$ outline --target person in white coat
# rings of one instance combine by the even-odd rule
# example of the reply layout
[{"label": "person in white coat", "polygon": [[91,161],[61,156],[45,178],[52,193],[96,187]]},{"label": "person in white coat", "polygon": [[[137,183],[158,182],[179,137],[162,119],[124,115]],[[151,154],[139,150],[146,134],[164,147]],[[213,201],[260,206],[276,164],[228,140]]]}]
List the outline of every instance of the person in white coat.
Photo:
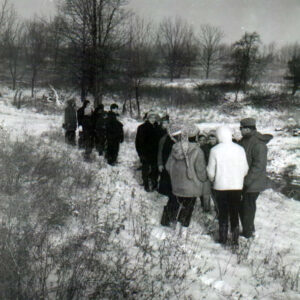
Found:
[{"label": "person in white coat", "polygon": [[248,171],[248,165],[245,151],[242,147],[232,141],[232,132],[230,128],[226,126],[222,126],[217,129],[216,133],[219,143],[219,144],[212,148],[210,154],[207,169],[207,174],[211,182],[213,182],[213,187],[216,192],[216,199],[219,211],[219,242],[226,245],[228,232],[228,218],[230,218],[231,231],[233,244],[238,244],[239,230],[239,215],[238,215],[242,192],[244,179]]}]

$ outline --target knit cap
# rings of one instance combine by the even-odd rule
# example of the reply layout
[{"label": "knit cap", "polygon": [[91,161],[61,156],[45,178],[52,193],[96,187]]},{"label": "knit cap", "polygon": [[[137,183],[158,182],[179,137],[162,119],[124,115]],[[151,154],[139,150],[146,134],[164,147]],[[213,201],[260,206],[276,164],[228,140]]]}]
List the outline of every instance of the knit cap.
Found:
[{"label": "knit cap", "polygon": [[216,130],[210,130],[207,135],[208,137],[211,136],[217,137],[216,132]]}]

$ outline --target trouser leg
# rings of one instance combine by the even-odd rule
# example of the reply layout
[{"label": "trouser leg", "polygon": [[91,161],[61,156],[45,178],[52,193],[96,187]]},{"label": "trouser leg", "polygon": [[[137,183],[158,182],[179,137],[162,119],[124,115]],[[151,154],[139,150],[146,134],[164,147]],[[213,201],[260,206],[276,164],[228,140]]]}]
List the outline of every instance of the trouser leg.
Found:
[{"label": "trouser leg", "polygon": [[159,174],[157,164],[155,164],[151,163],[151,168],[150,172],[149,177],[151,181],[152,189],[156,189],[157,188],[158,174]]},{"label": "trouser leg", "polygon": [[161,221],[161,225],[168,226],[171,224],[169,223],[176,221],[179,205],[175,196],[173,194],[169,196],[168,202],[164,209]]},{"label": "trouser leg", "polygon": [[230,191],[228,196],[229,208],[230,224],[232,236],[233,244],[238,244],[239,232],[239,210],[241,199],[242,190],[237,190],[235,191]]},{"label": "trouser leg", "polygon": [[228,192],[226,191],[215,191],[216,199],[218,207],[219,215],[218,214],[219,220],[219,237],[220,243],[224,243],[224,245],[227,241],[228,229],[228,217],[229,213],[228,202]]},{"label": "trouser leg", "polygon": [[65,139],[66,143],[72,145],[76,145],[75,138],[76,134],[75,136],[75,131],[73,130],[67,130],[65,134]]},{"label": "trouser leg", "polygon": [[178,218],[178,220],[182,225],[183,226],[187,227],[189,226],[193,211],[196,199],[196,197],[191,198],[177,197],[178,201],[180,204],[180,210]]},{"label": "trouser leg", "polygon": [[148,162],[144,161],[142,161],[142,177],[143,183],[145,190],[149,191],[149,178],[150,168],[150,164]]},{"label": "trouser leg", "polygon": [[255,193],[243,193],[241,204],[241,209],[240,207],[241,212],[240,217],[241,215],[241,221],[243,229],[243,236],[247,237],[248,238],[252,236],[255,230],[254,222],[256,210],[256,201],[259,195],[258,191]]},{"label": "trouser leg", "polygon": [[104,148],[105,142],[105,138],[103,134],[99,133],[97,133],[95,137],[95,146],[100,156],[103,155]]},{"label": "trouser leg", "polygon": [[109,164],[114,164],[116,162],[119,150],[119,143],[117,142],[108,142],[107,147],[107,160]]},{"label": "trouser leg", "polygon": [[85,158],[90,158],[90,154],[92,153],[93,145],[93,139],[94,137],[92,132],[88,131],[87,132],[86,131],[84,135],[85,147]]}]

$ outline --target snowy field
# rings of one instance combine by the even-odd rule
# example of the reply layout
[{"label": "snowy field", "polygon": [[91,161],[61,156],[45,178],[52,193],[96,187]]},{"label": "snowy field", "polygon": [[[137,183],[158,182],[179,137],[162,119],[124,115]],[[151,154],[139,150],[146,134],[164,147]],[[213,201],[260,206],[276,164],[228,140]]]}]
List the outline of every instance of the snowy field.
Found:
[{"label": "snowy field", "polygon": [[[139,122],[128,117],[122,119],[127,140],[121,146],[118,165],[114,167],[106,165],[102,158],[94,156],[94,161],[90,164],[83,162],[81,151],[67,146],[63,143],[63,138],[52,145],[57,149],[67,150],[72,159],[82,161],[83,168],[90,168],[101,181],[102,189],[92,195],[99,200],[98,209],[95,213],[100,221],[107,215],[115,215],[120,223],[118,232],[110,237],[110,241],[122,246],[132,264],[142,260],[158,261],[162,252],[165,256],[162,264],[152,264],[148,271],[159,281],[158,286],[162,289],[161,294],[155,299],[205,299],[209,300],[222,299],[260,299],[293,300],[300,299],[299,275],[300,271],[300,202],[269,189],[262,193],[257,202],[256,229],[257,234],[254,240],[247,241],[241,238],[239,250],[235,252],[216,243],[214,239],[217,224],[212,215],[206,215],[202,213],[199,203],[197,203],[186,238],[175,235],[174,229],[160,227],[160,217],[167,198],[155,192],[146,194],[141,185],[141,175],[136,169],[138,164],[133,140]],[[288,165],[296,165],[295,175],[300,175],[300,162],[299,137],[292,137],[286,130],[278,131],[294,120],[288,120],[288,112],[265,111],[246,107],[241,110],[240,115],[230,116],[211,109],[205,111],[193,110],[183,110],[169,109],[171,119],[179,122],[194,121],[204,132],[226,123],[233,127],[238,137],[240,117],[255,117],[258,121],[259,132],[273,134],[275,138],[269,143],[268,172],[281,173]],[[24,134],[38,138],[45,133],[52,132],[62,136],[62,116],[38,114],[28,109],[17,109],[11,105],[9,99],[0,98],[0,126],[9,133],[13,139],[22,139]],[[85,222],[84,227],[80,221],[80,202],[83,198],[70,199],[76,210],[76,216],[70,218],[64,232],[63,238],[56,242],[61,243],[82,231],[93,231],[98,230]],[[110,196],[109,203],[101,200]],[[176,272],[176,276],[166,276]],[[144,248],[144,255],[139,253]],[[178,273],[183,276],[178,278]]]}]

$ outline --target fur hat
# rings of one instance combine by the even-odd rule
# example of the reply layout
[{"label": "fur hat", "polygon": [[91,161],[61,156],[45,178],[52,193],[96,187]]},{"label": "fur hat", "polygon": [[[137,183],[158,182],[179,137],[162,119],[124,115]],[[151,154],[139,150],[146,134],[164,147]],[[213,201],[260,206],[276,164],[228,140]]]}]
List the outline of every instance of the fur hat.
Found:
[{"label": "fur hat", "polygon": [[157,120],[158,118],[158,113],[153,110],[150,110],[147,114],[147,119],[148,119],[152,116],[153,117],[154,116]]},{"label": "fur hat", "polygon": [[240,125],[243,127],[255,127],[256,125],[256,120],[253,118],[246,118],[244,120],[243,118],[240,122]]}]

